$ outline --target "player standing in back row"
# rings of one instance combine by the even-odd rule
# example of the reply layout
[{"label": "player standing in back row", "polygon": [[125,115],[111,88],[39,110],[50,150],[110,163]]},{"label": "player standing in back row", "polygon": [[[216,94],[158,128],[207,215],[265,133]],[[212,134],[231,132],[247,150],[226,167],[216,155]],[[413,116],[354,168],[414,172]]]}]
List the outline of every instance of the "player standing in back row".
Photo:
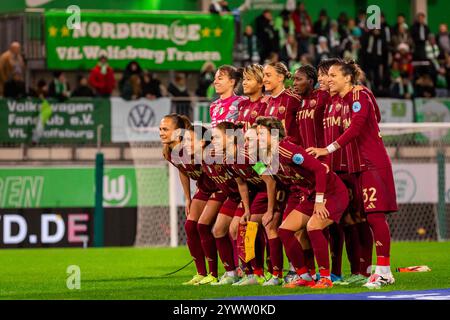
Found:
[{"label": "player standing in back row", "polygon": [[325,148],[308,148],[308,152],[316,157],[328,155],[344,147],[353,140],[357,141],[364,166],[364,170],[360,176],[360,183],[363,195],[364,207],[368,222],[373,233],[376,245],[377,261],[375,272],[369,278],[364,286],[371,289],[377,289],[395,282],[390,267],[390,233],[385,214],[397,211],[396,195],[391,162],[383,143],[377,120],[376,109],[368,94],[364,92],[354,95],[352,89],[357,82],[359,70],[358,66],[352,61],[348,62],[340,61],[331,67],[328,74],[330,90],[339,94],[343,99],[344,103],[343,108],[350,108],[350,114],[351,118],[348,126],[342,135]]}]

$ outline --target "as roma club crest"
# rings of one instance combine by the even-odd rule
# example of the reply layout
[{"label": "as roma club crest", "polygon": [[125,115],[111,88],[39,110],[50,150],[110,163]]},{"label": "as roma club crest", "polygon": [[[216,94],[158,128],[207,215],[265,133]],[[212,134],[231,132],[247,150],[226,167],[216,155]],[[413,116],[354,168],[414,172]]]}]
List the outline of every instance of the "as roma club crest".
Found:
[{"label": "as roma club crest", "polygon": [[317,103],[316,100],[315,101],[314,99],[310,101],[310,107],[313,108],[315,107]]},{"label": "as roma club crest", "polygon": [[256,117],[258,114],[256,110],[255,110],[251,112],[251,116],[252,118],[256,118]]},{"label": "as roma club crest", "polygon": [[336,106],[336,111],[339,112],[341,110],[342,106],[339,102]]},{"label": "as roma club crest", "polygon": [[280,114],[283,114],[285,112],[286,108],[284,106],[280,106],[278,110]]}]

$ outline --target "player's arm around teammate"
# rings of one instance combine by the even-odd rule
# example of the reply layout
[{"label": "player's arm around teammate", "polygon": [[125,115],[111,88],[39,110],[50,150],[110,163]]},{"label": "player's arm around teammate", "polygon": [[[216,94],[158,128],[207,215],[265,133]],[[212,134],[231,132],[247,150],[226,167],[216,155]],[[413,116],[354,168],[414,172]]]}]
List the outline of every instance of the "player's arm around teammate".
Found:
[{"label": "player's arm around teammate", "polygon": [[325,154],[332,153],[356,140],[361,153],[365,168],[360,177],[360,187],[362,191],[365,212],[376,243],[377,261],[375,273],[371,275],[364,286],[371,289],[377,288],[394,283],[395,281],[390,269],[390,233],[385,214],[397,211],[397,207],[394,182],[391,162],[384,146],[378,125],[376,109],[367,93],[362,92],[355,96],[351,91],[359,73],[359,67],[353,62],[340,61],[331,67],[329,73],[330,79],[329,83],[331,89],[339,93],[345,103],[344,108],[351,108],[351,122],[343,134],[326,148],[320,149],[311,148],[309,152],[317,157]]}]

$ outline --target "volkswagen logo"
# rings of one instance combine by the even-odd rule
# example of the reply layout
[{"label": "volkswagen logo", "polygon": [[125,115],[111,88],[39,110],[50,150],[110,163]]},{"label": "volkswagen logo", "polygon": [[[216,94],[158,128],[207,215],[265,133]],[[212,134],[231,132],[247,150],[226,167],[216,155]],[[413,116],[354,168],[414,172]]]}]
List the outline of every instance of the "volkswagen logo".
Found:
[{"label": "volkswagen logo", "polygon": [[128,126],[132,129],[139,129],[151,127],[155,125],[155,114],[151,107],[145,104],[138,104],[131,109],[128,115]]}]

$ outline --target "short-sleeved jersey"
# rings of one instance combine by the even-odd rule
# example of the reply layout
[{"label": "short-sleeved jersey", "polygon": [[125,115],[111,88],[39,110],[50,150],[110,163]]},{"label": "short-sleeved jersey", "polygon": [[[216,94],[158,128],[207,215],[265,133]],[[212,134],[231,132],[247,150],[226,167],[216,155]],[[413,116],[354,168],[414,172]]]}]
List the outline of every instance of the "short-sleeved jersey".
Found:
[{"label": "short-sleeved jersey", "polygon": [[267,103],[263,101],[262,97],[257,100],[252,102],[249,98],[241,101],[238,106],[238,110],[239,114],[236,122],[244,125],[244,132],[248,130],[255,122],[257,117],[264,115],[267,105]]},{"label": "short-sleeved jersey", "polygon": [[376,109],[368,93],[360,91],[356,94],[349,92],[344,98],[344,106],[348,106],[351,117],[348,127],[344,128],[344,132],[335,142],[342,148],[348,145],[351,141],[355,140],[359,148],[361,157],[365,168],[369,170],[391,167],[391,162],[384,145],[378,124],[376,113]]},{"label": "short-sleeved jersey", "polygon": [[265,111],[264,116],[271,117],[275,117],[279,119],[283,124],[286,131],[287,136],[293,137],[295,141],[298,141],[298,131],[296,119],[298,110],[300,109],[301,104],[301,100],[299,96],[286,89],[276,96],[269,96],[264,98],[267,102],[267,107]]},{"label": "short-sleeved jersey", "polygon": [[236,95],[232,95],[231,97],[224,99],[218,99],[213,102],[210,107],[211,126],[214,128],[218,124],[225,121],[234,123],[238,118],[238,104],[242,101],[246,99],[246,98]]},{"label": "short-sleeved jersey", "polygon": [[299,139],[298,141],[301,146],[306,149],[312,147],[320,148],[324,147],[324,134],[323,121],[324,111],[328,101],[328,97],[324,97],[324,95],[320,93],[320,90],[315,90],[308,96],[302,96],[301,108],[298,110],[296,119],[299,132]]},{"label": "short-sleeved jersey", "polygon": [[[205,161],[202,165],[202,169],[211,180],[215,183],[216,187],[222,191],[227,197],[231,198],[237,202],[241,201],[240,200],[239,190],[234,176],[230,171],[227,165],[223,163],[219,164],[214,163],[208,164],[212,161]],[[209,154],[205,154],[206,159],[210,158],[213,156],[210,152]],[[214,154],[214,156],[223,158],[223,155]]]},{"label": "short-sleeved jersey", "polygon": [[207,193],[214,192],[218,191],[218,187],[216,185],[206,174],[202,169],[202,164],[194,164],[193,161],[190,163],[185,163],[181,160],[173,160],[170,153],[166,159],[166,160],[173,165],[180,171],[193,180],[196,181],[196,185],[198,189],[202,191]]},{"label": "short-sleeved jersey", "polygon": [[286,185],[290,185],[294,184],[300,186],[303,191],[307,194],[310,195],[316,192],[319,193],[326,193],[334,191],[336,188],[336,181],[337,177],[335,173],[331,171],[327,172],[326,167],[319,161],[310,155],[300,146],[293,143],[293,139],[288,137],[279,142],[279,165],[278,172],[274,172],[274,167],[269,168],[269,173],[275,175]]},{"label": "short-sleeved jersey", "polygon": [[230,164],[228,164],[230,171],[234,177],[238,177],[247,182],[249,188],[253,189],[257,191],[265,191],[266,187],[265,183],[258,174],[252,167],[256,164],[256,160],[249,153],[247,148],[241,146],[237,152],[236,160],[240,160]]}]

